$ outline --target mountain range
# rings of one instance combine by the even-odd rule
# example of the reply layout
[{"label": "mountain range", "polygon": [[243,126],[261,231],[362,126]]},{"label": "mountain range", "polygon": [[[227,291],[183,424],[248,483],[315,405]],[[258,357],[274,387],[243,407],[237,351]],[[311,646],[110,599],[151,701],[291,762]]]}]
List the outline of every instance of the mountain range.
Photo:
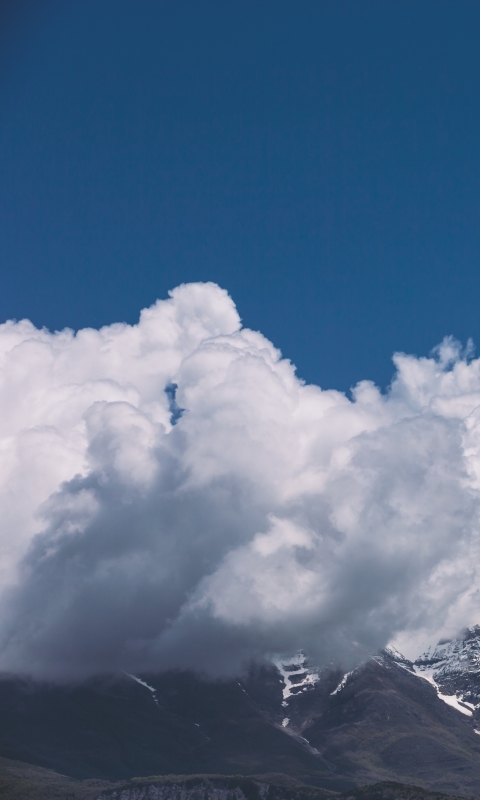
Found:
[{"label": "mountain range", "polygon": [[[77,797],[117,791],[114,786],[143,775],[208,775],[237,776],[281,774],[310,787],[355,797],[360,785],[410,784],[426,790],[480,798],[480,625],[463,631],[457,638],[431,646],[412,663],[390,646],[349,673],[337,668],[317,669],[301,654],[272,663],[252,664],[241,678],[212,681],[189,672],[173,671],[157,675],[129,675],[105,676],[72,686],[51,685],[5,676],[0,681],[0,754],[4,764],[27,764],[31,770],[52,770],[82,784],[86,792],[77,791]],[[130,787],[125,798],[135,797]]]}]

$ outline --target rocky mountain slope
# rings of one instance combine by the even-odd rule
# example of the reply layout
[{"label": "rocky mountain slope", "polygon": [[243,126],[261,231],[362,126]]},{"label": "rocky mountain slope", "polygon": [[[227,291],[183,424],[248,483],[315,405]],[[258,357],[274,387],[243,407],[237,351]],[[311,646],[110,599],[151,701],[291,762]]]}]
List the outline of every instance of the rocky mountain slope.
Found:
[{"label": "rocky mountain slope", "polygon": [[445,698],[464,715],[472,717],[473,726],[480,729],[480,625],[465,629],[456,639],[444,640],[429,648],[413,663],[413,668],[417,675],[430,681],[437,689],[439,696]]},{"label": "rocky mountain slope", "polygon": [[296,693],[288,699],[285,713],[288,718],[288,728],[305,738],[337,771],[362,783],[393,779],[405,783],[415,783],[427,788],[480,796],[480,737],[476,734],[469,718],[442,700],[432,684],[417,675],[413,666],[398,661],[396,655],[386,651],[350,674],[332,673],[323,675],[310,691]]},{"label": "rocky mountain slope", "polygon": [[465,630],[458,639],[431,647],[413,663],[389,647],[349,674],[337,669],[318,670],[309,665],[302,653],[274,664],[254,664],[242,678],[211,682],[191,673],[173,672],[157,675],[107,677],[76,686],[40,685],[4,677],[0,682],[0,755],[63,773],[75,779],[130,780],[137,775],[200,774],[245,775],[281,773],[329,791],[352,792],[357,785],[393,780],[427,789],[480,798],[480,627]]},{"label": "rocky mountain slope", "polygon": [[[79,779],[92,777],[115,781],[141,775],[217,773],[224,774],[255,774],[267,772],[281,772],[340,791],[353,785],[353,781],[335,773],[319,753],[313,753],[296,734],[288,735],[248,692],[246,686],[235,680],[209,682],[189,673],[172,672],[157,676],[144,676],[139,681],[126,675],[95,680],[78,686],[53,686],[8,679],[0,681],[0,755],[55,770]],[[260,681],[260,671],[251,681],[265,700],[278,695],[280,707],[282,694],[279,674],[273,666]]]}]

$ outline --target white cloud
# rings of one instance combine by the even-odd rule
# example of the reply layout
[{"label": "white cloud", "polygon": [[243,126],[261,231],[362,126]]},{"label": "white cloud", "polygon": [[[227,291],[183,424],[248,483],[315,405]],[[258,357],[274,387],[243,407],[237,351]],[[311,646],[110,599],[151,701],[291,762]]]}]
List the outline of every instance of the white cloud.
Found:
[{"label": "white cloud", "polygon": [[[357,386],[352,397],[300,383],[291,364],[260,334],[242,328],[231,298],[214,284],[192,284],[176,288],[169,298],[142,312],[138,325],[51,334],[24,321],[0,326],[0,554],[0,669],[62,679],[118,669],[132,671],[177,665],[228,672],[248,658],[305,648],[315,660],[354,659],[398,636],[455,624],[460,614],[474,622],[478,600],[478,504],[480,488],[480,363],[448,338],[429,359],[396,354],[397,373],[387,396],[366,380]],[[166,387],[177,384],[177,403],[185,412],[173,426]]]}]

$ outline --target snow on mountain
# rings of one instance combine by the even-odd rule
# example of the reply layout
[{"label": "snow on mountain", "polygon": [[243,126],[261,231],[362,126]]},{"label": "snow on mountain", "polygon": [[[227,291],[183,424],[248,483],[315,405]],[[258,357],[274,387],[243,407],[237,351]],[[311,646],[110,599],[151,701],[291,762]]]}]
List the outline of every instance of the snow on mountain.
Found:
[{"label": "snow on mountain", "polygon": [[437,645],[429,647],[415,662],[420,668],[428,667],[434,669],[437,676],[444,678],[467,674],[473,677],[480,675],[480,626],[476,625],[471,628],[464,629],[458,638],[447,640],[441,640]]},{"label": "snow on mountain", "polygon": [[143,686],[153,693],[156,691],[154,687],[152,687],[143,680],[136,676],[130,673],[123,673],[126,675],[134,680],[134,681]]},{"label": "snow on mountain", "polygon": [[283,698],[282,706],[286,709],[290,696],[298,694],[307,690],[313,686],[321,679],[316,669],[309,667],[305,654],[301,652],[292,657],[274,661],[275,665],[279,671],[284,681]]},{"label": "snow on mountain", "polygon": [[473,714],[476,710],[480,710],[480,626],[476,625],[463,631],[458,637],[448,640],[441,640],[437,645],[429,647],[413,664],[415,672],[437,686],[438,692],[450,697],[455,696],[462,707],[462,713]]},{"label": "snow on mountain", "polygon": [[[375,655],[370,658],[386,669],[391,668],[393,664],[430,683],[435,689],[439,699],[463,715],[471,718],[480,728],[480,625],[466,629],[456,638],[449,640],[441,640],[438,644],[429,646],[413,663],[391,645]],[[293,699],[315,687],[323,676],[323,671],[310,666],[304,653],[300,652],[294,656],[275,661],[275,664],[284,682],[282,707],[287,710]],[[343,675],[334,689],[328,693],[334,696],[341,692],[358,670]],[[284,728],[289,727],[290,720],[286,715],[282,724]]]},{"label": "snow on mountain", "polygon": [[414,671],[412,662],[391,645],[389,645],[376,656],[372,657],[379,663],[381,663],[386,667],[388,661],[394,661],[397,665],[401,666],[411,672]]},{"label": "snow on mountain", "polygon": [[335,696],[337,694],[344,688],[348,680],[348,678],[354,673],[351,671],[346,673],[345,674],[342,678],[342,679],[335,689],[330,693],[331,696]]},{"label": "snow on mountain", "polygon": [[384,666],[388,666],[388,661],[392,661],[401,667],[413,673],[418,677],[428,681],[436,690],[439,699],[466,716],[471,717],[480,724],[480,626],[476,625],[461,632],[458,637],[447,640],[442,640],[435,645],[431,645],[412,663],[390,645],[373,659]]},{"label": "snow on mountain", "polygon": [[150,685],[140,678],[130,673],[123,673],[128,677],[135,681],[135,682],[149,690],[152,694],[152,697],[156,705],[158,706],[158,700],[156,694],[156,689]]},{"label": "snow on mountain", "polygon": [[[372,657],[375,661],[383,666],[388,667],[388,662],[393,662],[398,666],[429,682],[435,689],[440,700],[466,716],[472,716],[475,709],[475,705],[465,700],[462,692],[451,691],[447,692],[442,692],[443,685],[438,684],[437,678],[441,678],[435,669],[435,664],[440,663],[449,670],[450,666],[448,659],[442,658],[441,662],[431,658],[425,654],[414,662],[409,661],[397,650],[393,646],[388,646],[377,655]],[[439,645],[428,648],[427,654],[436,653]]]},{"label": "snow on mountain", "polygon": [[417,676],[426,680],[433,685],[437,692],[438,697],[444,702],[457,710],[467,716],[472,716],[475,706],[460,699],[456,694],[452,695],[443,694],[433,676],[434,673],[432,669],[420,669],[418,666],[414,665],[414,671]]}]

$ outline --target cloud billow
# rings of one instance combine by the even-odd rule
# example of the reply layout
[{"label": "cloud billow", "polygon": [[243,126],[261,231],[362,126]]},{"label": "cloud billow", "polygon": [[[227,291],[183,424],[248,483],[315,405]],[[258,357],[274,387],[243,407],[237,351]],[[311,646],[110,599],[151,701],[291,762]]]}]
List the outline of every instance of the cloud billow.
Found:
[{"label": "cloud billow", "polygon": [[299,381],[291,364],[261,334],[242,328],[232,299],[214,283],[182,285],[141,314],[139,324],[52,333],[24,321],[0,326],[0,395],[3,411],[0,426],[0,553],[0,670],[65,681],[113,671],[148,671],[180,666],[226,675],[239,669],[246,660],[305,650],[318,664],[338,659],[352,662],[403,632],[439,628],[458,612],[475,614],[477,598],[478,506],[480,483],[480,365],[448,338],[429,359],[396,354],[396,375],[386,396],[365,380],[354,389],[352,398]]}]

